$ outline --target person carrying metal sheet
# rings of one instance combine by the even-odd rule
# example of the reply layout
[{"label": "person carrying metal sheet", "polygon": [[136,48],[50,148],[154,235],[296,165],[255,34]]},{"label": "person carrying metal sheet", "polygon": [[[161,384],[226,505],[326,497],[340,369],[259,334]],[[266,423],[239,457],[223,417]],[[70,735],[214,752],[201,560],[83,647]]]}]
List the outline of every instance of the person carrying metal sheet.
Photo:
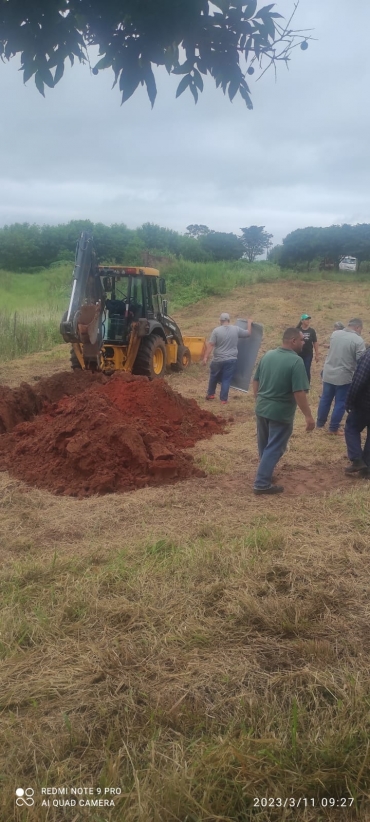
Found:
[{"label": "person carrying metal sheet", "polygon": [[230,317],[228,313],[224,312],[220,316],[220,325],[213,330],[207,343],[202,363],[206,365],[209,357],[213,351],[213,357],[210,366],[210,374],[206,400],[214,400],[217,384],[221,382],[220,397],[221,404],[227,404],[230,385],[232,379],[236,368],[238,353],[238,339],[241,337],[249,337],[251,333],[252,323],[252,318],[247,320],[247,329],[243,329],[238,326],[230,325]]},{"label": "person carrying metal sheet", "polygon": [[306,418],[306,432],[314,430],[315,424],[306,395],[310,387],[304,363],[300,355],[304,342],[302,330],[290,327],[285,330],[281,347],[267,352],[260,360],[253,379],[253,390],[256,400],[257,438],[260,461],[253,488],[255,494],[276,494],[284,491],[284,487],[272,483],[273,472],[278,462],[286,450],[293,428],[294,417],[297,405]]}]

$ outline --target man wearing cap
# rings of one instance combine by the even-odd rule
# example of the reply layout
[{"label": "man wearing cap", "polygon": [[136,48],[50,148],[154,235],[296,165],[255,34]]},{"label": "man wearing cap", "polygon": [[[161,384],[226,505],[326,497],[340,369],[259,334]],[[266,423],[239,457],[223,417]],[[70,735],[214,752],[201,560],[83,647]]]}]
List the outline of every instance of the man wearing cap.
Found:
[{"label": "man wearing cap", "polygon": [[215,399],[215,394],[217,383],[221,382],[220,399],[222,404],[228,403],[228,395],[231,381],[235,372],[238,354],[238,339],[241,337],[247,337],[251,335],[252,319],[247,320],[248,329],[243,329],[237,326],[230,324],[230,317],[228,313],[224,312],[220,316],[220,325],[213,330],[207,344],[202,362],[205,366],[210,355],[213,351],[213,358],[210,367],[210,373],[208,389],[206,399],[211,400]]},{"label": "man wearing cap", "polygon": [[305,313],[303,313],[297,328],[302,331],[304,342],[301,354],[300,355],[303,359],[309,383],[311,379],[311,367],[313,356],[313,352],[315,349],[315,362],[319,362],[319,351],[316,332],[314,328],[310,327],[310,322],[311,316]]}]

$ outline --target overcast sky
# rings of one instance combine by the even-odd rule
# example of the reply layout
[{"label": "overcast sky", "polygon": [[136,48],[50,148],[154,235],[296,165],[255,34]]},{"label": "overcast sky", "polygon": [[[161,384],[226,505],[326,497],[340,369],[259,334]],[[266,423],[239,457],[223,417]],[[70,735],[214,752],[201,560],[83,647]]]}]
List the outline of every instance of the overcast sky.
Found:
[{"label": "overcast sky", "polygon": [[[300,0],[294,28],[313,28],[316,39],[305,52],[296,48],[288,72],[282,64],[276,84],[272,70],[259,81],[250,83],[254,110],[249,112],[240,98],[232,103],[209,81],[196,107],[189,92],[175,100],[178,77],[169,78],[165,71],[157,74],[158,94],[153,111],[143,88],[121,108],[118,88],[111,89],[113,76],[110,70],[92,76],[87,66],[70,67],[55,90],[47,89],[44,100],[30,80],[25,87],[15,59],[0,67],[1,143],[0,170],[0,225],[16,222],[59,223],[82,217],[105,223],[124,222],[132,229],[148,220],[185,233],[188,223],[203,223],[215,230],[239,232],[239,228],[253,224],[264,225],[277,242],[294,229],[311,225],[370,222],[370,182],[369,141],[370,129],[368,35],[370,28],[370,4],[365,0]],[[293,7],[292,0],[277,0],[276,10],[288,17]]]}]

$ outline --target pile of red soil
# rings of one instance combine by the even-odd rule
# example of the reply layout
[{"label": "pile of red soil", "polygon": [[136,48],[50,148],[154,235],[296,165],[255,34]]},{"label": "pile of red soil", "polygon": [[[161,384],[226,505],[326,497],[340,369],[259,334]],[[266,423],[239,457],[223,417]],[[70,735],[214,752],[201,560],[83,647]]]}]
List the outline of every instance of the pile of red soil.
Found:
[{"label": "pile of red soil", "polygon": [[[175,392],[162,380],[151,382],[145,377],[137,377],[127,374],[116,374],[108,380],[100,375],[94,377],[83,372],[73,374],[65,373],[41,381],[33,388],[24,384],[14,391],[2,388],[0,394],[2,420],[8,431],[0,437],[0,468],[32,485],[57,493],[81,497],[117,491],[125,491],[149,485],[162,484],[194,476],[204,476],[203,472],[196,468],[190,455],[179,450],[193,445],[196,441],[224,431],[225,421],[200,408],[194,400],[187,400]],[[33,421],[16,423],[16,399],[22,396],[22,403],[17,409]]]},{"label": "pile of red soil", "polygon": [[68,372],[59,372],[49,378],[42,378],[33,386],[23,382],[17,389],[12,389],[7,386],[0,386],[0,434],[10,431],[21,422],[29,420],[42,411],[46,403],[56,403],[62,398],[68,396],[74,396],[97,384],[105,384],[108,379],[102,374],[94,374],[88,371],[72,371]]}]

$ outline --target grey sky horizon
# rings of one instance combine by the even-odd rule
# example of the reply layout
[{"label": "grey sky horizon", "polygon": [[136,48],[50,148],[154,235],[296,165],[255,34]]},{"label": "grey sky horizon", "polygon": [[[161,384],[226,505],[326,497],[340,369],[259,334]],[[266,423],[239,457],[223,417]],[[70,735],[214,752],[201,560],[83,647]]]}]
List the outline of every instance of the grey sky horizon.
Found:
[{"label": "grey sky horizon", "polygon": [[[174,96],[179,77],[169,77],[165,71],[157,72],[158,95],[153,111],[143,88],[121,107],[118,88],[111,90],[113,75],[109,70],[92,77],[87,66],[74,65],[54,90],[46,89],[46,100],[40,96],[31,80],[24,87],[16,59],[0,67],[1,137],[0,172],[0,226],[17,222],[56,224],[79,218],[109,224],[123,222],[131,228],[150,221],[184,233],[189,223],[204,223],[214,230],[239,232],[240,228],[253,224],[264,225],[276,244],[292,230],[312,225],[370,222],[370,170],[368,160],[367,135],[370,129],[370,115],[366,102],[368,88],[367,37],[370,21],[370,5],[353,0],[349,16],[348,7],[333,0],[301,0],[294,22],[294,28],[312,28],[315,39],[304,53],[298,47],[293,54],[289,71],[281,64],[275,84],[273,69],[251,85],[254,110],[249,112],[240,98],[231,103],[209,79],[196,107],[186,91],[177,101]],[[292,0],[277,0],[276,10],[288,17],[293,7]]]}]

